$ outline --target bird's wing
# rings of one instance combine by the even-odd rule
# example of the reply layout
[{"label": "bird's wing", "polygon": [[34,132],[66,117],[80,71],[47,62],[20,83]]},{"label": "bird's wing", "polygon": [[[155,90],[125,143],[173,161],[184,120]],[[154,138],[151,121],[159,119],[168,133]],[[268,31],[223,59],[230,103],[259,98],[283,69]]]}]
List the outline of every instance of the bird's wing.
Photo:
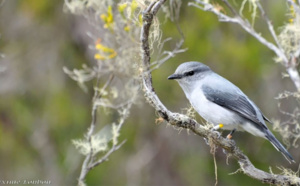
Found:
[{"label": "bird's wing", "polygon": [[271,124],[273,124],[271,120],[270,122],[270,118],[269,120],[266,116],[265,117],[262,113],[263,119]]},{"label": "bird's wing", "polygon": [[251,100],[251,104],[254,105],[255,105],[258,110],[258,111],[262,116],[263,120],[267,121],[268,123],[273,124],[270,120],[271,119],[269,119],[263,114],[259,108],[257,108],[257,107]]},{"label": "bird's wing", "polygon": [[[238,88],[234,86],[234,93],[233,91],[225,88],[224,90],[219,88],[212,88],[212,87],[208,85],[209,86],[202,86],[202,89],[207,99],[212,102],[230,110],[233,111],[238,114],[242,117],[251,121],[263,128],[267,129],[266,125],[265,125],[262,120],[261,122],[257,114],[261,114],[256,111],[260,112],[258,108],[257,107],[257,111],[248,99],[244,94],[241,94]],[[239,94],[236,92],[238,90]]]}]

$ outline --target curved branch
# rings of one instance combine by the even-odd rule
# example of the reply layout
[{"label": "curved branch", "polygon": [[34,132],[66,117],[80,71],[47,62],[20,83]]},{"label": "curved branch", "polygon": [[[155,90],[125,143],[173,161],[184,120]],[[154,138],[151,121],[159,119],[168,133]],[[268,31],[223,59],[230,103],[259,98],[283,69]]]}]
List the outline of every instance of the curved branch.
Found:
[{"label": "curved branch", "polygon": [[143,89],[145,93],[145,97],[151,106],[153,106],[160,116],[169,123],[178,127],[182,128],[189,129],[198,135],[205,138],[210,139],[213,143],[222,148],[229,154],[237,160],[243,173],[253,178],[269,184],[287,185],[300,184],[300,179],[291,176],[271,174],[263,171],[254,167],[254,166],[246,155],[242,153],[232,140],[224,138],[217,133],[201,125],[194,120],[182,114],[170,112],[162,103],[155,92],[152,83],[152,78],[151,71],[149,71],[150,61],[150,51],[148,39],[151,25],[154,17],[159,9],[166,0],[158,0],[151,3],[148,7],[143,13],[143,24],[141,32],[141,50],[143,71],[142,76]]}]

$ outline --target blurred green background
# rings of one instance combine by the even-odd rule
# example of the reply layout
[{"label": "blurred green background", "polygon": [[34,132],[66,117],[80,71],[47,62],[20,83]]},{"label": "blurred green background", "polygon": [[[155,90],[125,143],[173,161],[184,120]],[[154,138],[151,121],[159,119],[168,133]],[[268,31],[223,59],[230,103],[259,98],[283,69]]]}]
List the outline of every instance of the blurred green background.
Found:
[{"label": "blurred green background", "polygon": [[[85,93],[61,70],[65,66],[72,68],[80,68],[82,64],[94,64],[93,59],[88,48],[92,41],[86,37],[87,26],[86,19],[63,12],[63,0],[6,0],[0,9],[0,52],[4,54],[5,58],[0,59],[0,95],[0,180],[50,180],[52,185],[76,185],[83,158],[72,145],[71,140],[83,137],[90,123],[92,92]],[[296,91],[288,77],[283,80],[284,67],[273,62],[274,54],[237,25],[219,22],[213,14],[189,6],[184,2],[181,10],[180,25],[186,38],[184,45],[189,50],[172,58],[153,73],[154,87],[162,101],[171,111],[182,112],[189,104],[178,84],[174,81],[168,81],[167,77],[174,72],[178,65],[186,61],[200,61],[210,66],[213,70],[236,84],[259,106],[266,116],[272,119],[286,120],[285,116],[279,112],[275,97],[285,90]],[[156,113],[142,98],[139,104],[134,106],[121,132],[121,139],[128,139],[122,148],[112,154],[107,162],[102,164],[90,172],[87,177],[87,185],[213,185],[215,181],[213,157],[203,139],[190,132],[174,130],[172,126],[164,124],[155,125]],[[289,164],[280,153],[276,151],[270,143],[246,133],[237,133],[233,136],[237,144],[257,167],[268,172],[271,166],[274,173],[281,173],[277,166],[284,166],[296,171],[299,164]],[[235,160],[229,159],[229,164],[226,164],[226,156],[219,148],[216,154],[218,168],[218,185],[262,185],[261,183],[240,173],[229,175],[239,168]],[[288,22],[287,6],[283,0],[264,1],[264,6],[276,29]],[[173,23],[168,21],[161,25],[164,38],[173,36],[174,40],[166,45],[166,49],[172,49],[179,36]],[[271,39],[263,22],[258,21],[254,24],[267,39]],[[297,162],[300,161],[298,149],[293,147],[289,150]],[[289,101],[282,108],[290,112],[296,107]],[[103,114],[104,120],[113,116]],[[281,142],[281,137],[275,133]]]}]

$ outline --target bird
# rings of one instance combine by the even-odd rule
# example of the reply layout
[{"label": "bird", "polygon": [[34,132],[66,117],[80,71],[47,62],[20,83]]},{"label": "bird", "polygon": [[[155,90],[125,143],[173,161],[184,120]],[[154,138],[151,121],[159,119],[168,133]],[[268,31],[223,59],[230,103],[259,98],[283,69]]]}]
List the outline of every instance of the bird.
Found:
[{"label": "bird", "polygon": [[281,152],[286,159],[290,162],[295,162],[292,156],[276,138],[268,128],[264,121],[271,122],[251,100],[235,85],[228,80],[214,72],[210,67],[202,63],[194,61],[183,63],[177,67],[175,73],[169,76],[168,79],[177,81],[191,104],[201,117],[208,122],[213,124],[215,129],[221,128],[221,129],[234,131],[245,131],[255,136],[261,137],[270,141],[277,151]]}]

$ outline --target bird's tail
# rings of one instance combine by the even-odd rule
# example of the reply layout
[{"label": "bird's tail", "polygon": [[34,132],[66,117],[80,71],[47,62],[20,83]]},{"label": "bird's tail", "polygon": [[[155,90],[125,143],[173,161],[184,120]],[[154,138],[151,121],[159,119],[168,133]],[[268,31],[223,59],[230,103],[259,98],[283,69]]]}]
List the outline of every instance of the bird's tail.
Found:
[{"label": "bird's tail", "polygon": [[291,163],[291,162],[295,163],[295,161],[291,155],[284,147],[275,137],[268,129],[266,132],[266,137],[277,150],[281,152],[286,159]]}]

